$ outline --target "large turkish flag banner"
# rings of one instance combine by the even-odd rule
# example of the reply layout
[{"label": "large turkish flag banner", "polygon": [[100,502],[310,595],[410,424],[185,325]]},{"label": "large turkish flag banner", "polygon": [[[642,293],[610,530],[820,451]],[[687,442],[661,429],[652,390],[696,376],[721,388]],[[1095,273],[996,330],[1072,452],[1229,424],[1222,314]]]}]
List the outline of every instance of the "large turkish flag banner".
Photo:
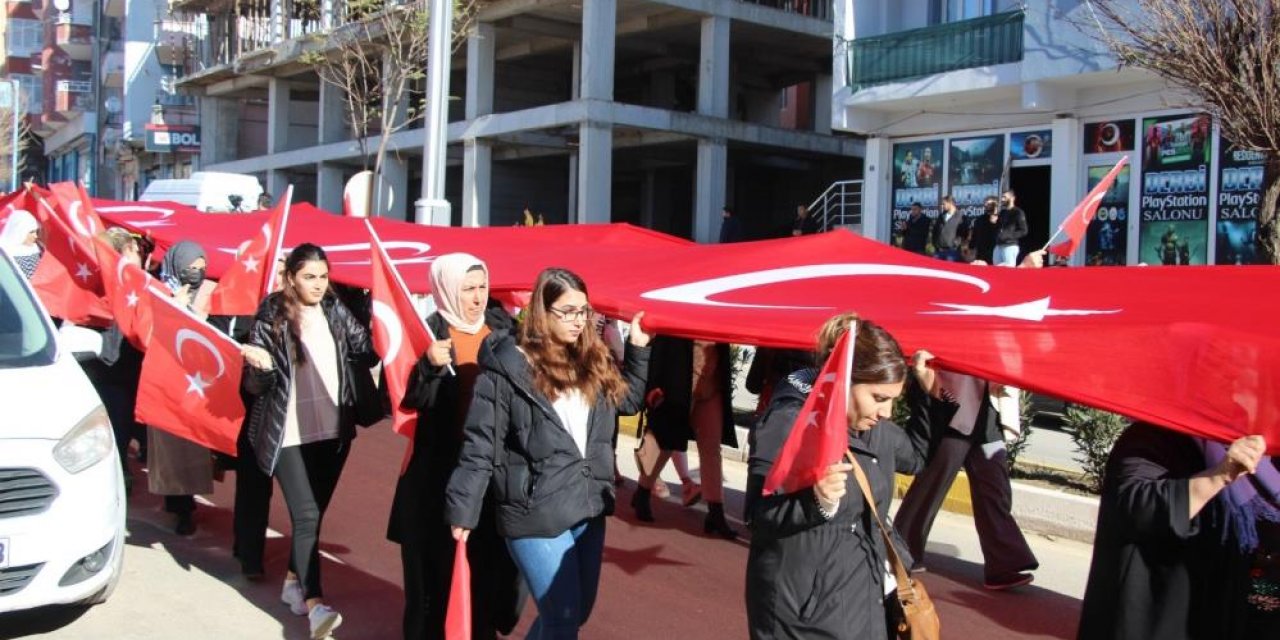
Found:
[{"label": "large turkish flag banner", "polygon": [[236,440],[245,413],[239,393],[243,363],[239,345],[165,296],[149,289],[148,293],[155,326],[143,361],[135,412],[138,421],[232,456],[236,455]]}]

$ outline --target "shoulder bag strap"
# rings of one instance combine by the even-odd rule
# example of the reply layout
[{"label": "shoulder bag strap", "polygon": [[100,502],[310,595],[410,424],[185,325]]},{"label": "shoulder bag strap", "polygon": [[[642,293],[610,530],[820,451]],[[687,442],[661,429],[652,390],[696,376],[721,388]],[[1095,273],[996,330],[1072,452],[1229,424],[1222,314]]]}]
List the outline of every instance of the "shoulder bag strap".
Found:
[{"label": "shoulder bag strap", "polygon": [[857,459],[850,451],[846,451],[845,458],[853,465],[853,473],[870,510],[876,521],[885,544],[886,551],[896,579],[899,598],[904,601],[914,600],[914,590],[912,581],[881,518],[878,513],[874,497],[871,491],[868,478]]}]

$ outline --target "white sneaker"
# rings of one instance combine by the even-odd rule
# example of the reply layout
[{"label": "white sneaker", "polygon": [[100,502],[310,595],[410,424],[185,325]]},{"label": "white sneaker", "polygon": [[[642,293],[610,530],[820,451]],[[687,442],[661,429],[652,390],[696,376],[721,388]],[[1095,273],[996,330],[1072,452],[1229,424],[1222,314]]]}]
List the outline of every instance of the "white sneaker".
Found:
[{"label": "white sneaker", "polygon": [[299,616],[304,616],[308,614],[304,593],[299,581],[295,579],[286,579],[283,584],[281,595],[281,601],[285,604],[289,606],[292,613]]},{"label": "white sneaker", "polygon": [[324,604],[317,604],[308,614],[310,626],[310,639],[315,640],[321,640],[328,637],[332,631],[342,623],[342,616],[335,610]]}]

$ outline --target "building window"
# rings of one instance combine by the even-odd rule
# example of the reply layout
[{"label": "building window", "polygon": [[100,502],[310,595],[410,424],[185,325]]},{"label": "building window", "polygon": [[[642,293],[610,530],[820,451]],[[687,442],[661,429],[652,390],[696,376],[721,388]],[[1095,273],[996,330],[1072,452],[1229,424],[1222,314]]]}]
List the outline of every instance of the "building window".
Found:
[{"label": "building window", "polygon": [[33,75],[23,74],[14,74],[10,76],[18,81],[22,108],[26,113],[39,114],[43,112],[43,85],[39,78]]},{"label": "building window", "polygon": [[35,20],[19,19],[10,19],[8,32],[9,40],[7,55],[11,57],[29,57],[42,51],[44,46],[43,35],[43,26],[41,22]]},{"label": "building window", "polygon": [[943,0],[946,4],[946,22],[953,22],[986,16],[995,13],[995,0]]}]

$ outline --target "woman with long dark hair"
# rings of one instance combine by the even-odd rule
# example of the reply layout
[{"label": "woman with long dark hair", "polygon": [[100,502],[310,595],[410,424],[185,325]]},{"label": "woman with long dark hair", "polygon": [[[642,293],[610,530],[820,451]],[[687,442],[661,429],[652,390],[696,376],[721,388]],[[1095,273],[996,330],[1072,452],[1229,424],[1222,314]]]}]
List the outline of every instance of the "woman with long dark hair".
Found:
[{"label": "woman with long dark hair", "polygon": [[[892,575],[886,572],[887,554],[883,535],[852,472],[853,466],[843,460],[828,467],[813,487],[767,496],[761,495],[763,484],[815,382],[818,369],[806,367],[778,382],[770,405],[756,430],[747,486],[752,536],[746,579],[746,599],[751,638],[821,638],[879,640],[889,637],[889,620],[895,614]],[[887,515],[896,472],[914,474],[925,466],[929,437],[913,429],[906,431],[888,420],[894,400],[903,392],[909,368],[895,339],[875,322],[857,321],[848,405],[848,450],[866,474],[877,512]],[[818,336],[817,360],[824,363],[857,315],[848,313],[829,319]],[[910,566],[910,557],[885,518],[899,556]],[[929,354],[919,353],[914,364],[922,377]]]},{"label": "woman with long dark hair", "polygon": [[498,527],[537,604],[539,616],[527,637],[535,639],[575,638],[591,612],[598,586],[605,537],[605,517],[614,511],[613,440],[616,413],[633,414],[641,408],[647,370],[649,336],[641,328],[642,312],[633,317],[622,373],[618,370],[598,333],[587,328],[592,313],[584,281],[572,272],[552,267],[539,274],[526,315],[515,336],[482,346],[479,361],[482,368],[464,426],[464,441],[457,469],[452,474],[446,496],[446,515],[456,539],[466,540],[479,521],[487,490],[493,487]]},{"label": "woman with long dark hair", "polygon": [[[436,258],[431,265],[430,284],[437,311],[425,319],[436,339],[411,372],[402,406],[418,410],[410,458],[397,484],[387,538],[400,544],[404,578],[405,607],[403,628],[405,640],[429,640],[443,638],[456,544],[444,517],[445,491],[462,447],[463,423],[471,403],[472,392],[481,371],[478,359],[481,348],[510,335],[516,326],[512,317],[488,295],[489,272],[484,262],[468,253],[449,253]],[[520,589],[519,576],[501,537],[496,532],[492,500],[487,499],[468,545],[468,556],[474,566],[484,562],[485,571],[474,572],[471,586],[472,638],[493,640],[497,633],[508,634],[516,626],[526,594]]]},{"label": "woman with long dark hair", "polygon": [[319,528],[355,436],[356,390],[353,380],[358,367],[371,367],[378,360],[371,348],[368,332],[335,297],[329,284],[329,264],[324,250],[307,242],[294,249],[286,260],[283,287],[263,300],[250,332],[249,346],[244,349],[246,368],[243,384],[245,391],[256,396],[246,427],[260,469],[278,480],[292,520],[292,543],[289,568],[282,590],[282,599],[296,615],[308,615],[312,639],[325,638],[343,618],[323,601],[320,579]]}]

